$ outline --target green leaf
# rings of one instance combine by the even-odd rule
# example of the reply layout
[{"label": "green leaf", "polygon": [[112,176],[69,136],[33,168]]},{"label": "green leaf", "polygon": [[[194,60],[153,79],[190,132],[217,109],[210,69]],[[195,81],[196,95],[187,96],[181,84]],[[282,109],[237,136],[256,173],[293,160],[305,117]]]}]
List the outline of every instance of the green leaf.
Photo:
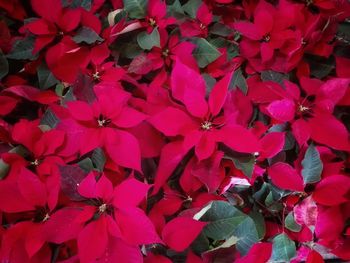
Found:
[{"label": "green leaf", "polygon": [[155,29],[149,34],[146,32],[142,32],[137,35],[137,41],[140,47],[145,50],[150,50],[152,47],[157,46],[155,47],[160,47],[160,36],[157,28],[153,28]]},{"label": "green leaf", "polygon": [[224,159],[228,159],[232,161],[237,169],[241,170],[248,178],[252,178],[251,177],[254,169],[255,159],[254,155],[243,155],[242,153],[242,156],[236,155],[238,156],[231,156],[225,155]]},{"label": "green leaf", "polygon": [[259,236],[254,222],[253,219],[247,216],[239,225],[234,232],[234,237],[235,235],[238,239],[236,246],[237,250],[239,251],[241,255],[246,255],[249,251],[252,246],[259,241]]},{"label": "green leaf", "polygon": [[179,0],[175,0],[172,5],[167,5],[167,10],[168,16],[171,16],[176,18],[184,16],[184,11]]},{"label": "green leaf", "polygon": [[262,71],[261,74],[261,79],[264,81],[272,81],[277,83],[284,87],[283,81],[286,79],[287,81],[288,79],[288,75],[277,72],[270,70],[266,70],[268,71]]},{"label": "green leaf", "polygon": [[292,211],[287,215],[287,217],[285,219],[285,227],[290,230],[294,232],[300,232],[302,228],[302,226],[297,223],[296,222],[294,218],[294,215]]},{"label": "green leaf", "polygon": [[273,249],[271,258],[272,262],[284,262],[282,263],[289,262],[296,254],[296,249],[294,241],[290,240],[288,236],[284,233],[281,234],[276,236],[275,236],[273,240]]},{"label": "green leaf", "polygon": [[106,160],[105,154],[101,148],[96,148],[93,152],[91,158],[92,161],[97,170],[101,172],[103,171]]},{"label": "green leaf", "polygon": [[53,86],[59,82],[45,64],[43,63],[38,69],[37,73],[39,82],[39,86],[41,90],[45,90]]},{"label": "green leaf", "polygon": [[249,215],[253,220],[255,224],[256,229],[258,234],[259,239],[262,239],[265,235],[266,231],[266,227],[265,220],[263,215],[257,211],[252,211]]},{"label": "green leaf", "polygon": [[1,179],[5,178],[8,173],[10,166],[1,159],[0,160],[0,179]]},{"label": "green leaf", "polygon": [[93,163],[91,159],[90,158],[86,158],[77,163],[82,170],[84,170],[84,172],[88,173],[94,169]]},{"label": "green leaf", "polygon": [[76,43],[80,43],[84,42],[87,44],[92,44],[96,42],[97,41],[103,41],[103,39],[92,29],[88,27],[81,27],[83,28],[79,29],[75,36],[74,35],[73,39]]},{"label": "green leaf", "polygon": [[209,250],[209,241],[208,239],[202,231],[192,243],[191,246],[192,250],[198,254],[200,254],[208,250]]},{"label": "green leaf", "polygon": [[92,6],[92,0],[61,0],[63,8],[64,7],[68,7],[74,9],[81,7],[88,11],[90,11]]},{"label": "green leaf", "polygon": [[223,24],[219,23],[216,23],[210,27],[210,33],[221,36],[226,37],[233,33],[232,29],[229,27]]},{"label": "green leaf", "polygon": [[202,1],[200,0],[189,0],[184,6],[183,4],[183,9],[191,18],[196,19],[196,17],[197,11],[199,7],[202,3]]},{"label": "green leaf", "polygon": [[145,17],[146,15],[146,7],[147,1],[145,0],[123,0],[124,5],[124,9],[128,12],[130,18],[140,19]]},{"label": "green leaf", "polygon": [[42,117],[40,121],[40,125],[46,125],[50,127],[51,128],[55,128],[59,122],[59,120],[58,118],[53,111],[49,109],[48,108]]},{"label": "green leaf", "polygon": [[[235,230],[239,225],[247,216],[236,208],[227,202],[221,201],[214,201],[202,209],[203,210],[196,214],[200,214],[200,221],[210,222],[204,227],[204,234],[209,237],[215,240],[223,240],[231,237]],[[204,213],[202,212],[204,209]]]},{"label": "green leaf", "polygon": [[339,40],[347,44],[350,44],[350,23],[348,22],[343,22],[338,25],[337,38]]},{"label": "green leaf", "polygon": [[323,164],[320,158],[320,155],[316,148],[313,144],[310,144],[301,163],[303,168],[301,172],[305,183],[315,183],[321,180],[321,175],[323,168]]},{"label": "green leaf", "polygon": [[37,58],[37,55],[33,55],[33,51],[35,38],[33,37],[27,37],[27,38],[19,40],[17,40],[14,44],[10,53],[6,55],[7,58],[12,59],[19,60],[26,59],[33,60]]},{"label": "green leaf", "polygon": [[206,40],[203,38],[197,38],[195,42],[197,46],[193,53],[194,56],[197,61],[199,67],[202,68],[206,67],[206,66],[214,61],[220,56],[220,52],[211,44]]},{"label": "green leaf", "polygon": [[234,73],[229,86],[230,88],[231,89],[237,87],[246,95],[248,90],[248,87],[246,81],[244,77],[241,69],[239,67]]},{"label": "green leaf", "polygon": [[7,75],[9,71],[9,67],[8,62],[6,58],[2,52],[0,48],[0,80]]},{"label": "green leaf", "polygon": [[203,73],[202,76],[206,84],[206,94],[208,97],[210,93],[214,86],[216,82],[215,78],[214,78],[210,75],[206,73]]},{"label": "green leaf", "polygon": [[314,55],[307,54],[305,57],[306,62],[310,65],[310,71],[311,75],[319,79],[322,79],[329,75],[335,67],[335,60],[334,56],[331,56],[327,58],[322,57]]}]

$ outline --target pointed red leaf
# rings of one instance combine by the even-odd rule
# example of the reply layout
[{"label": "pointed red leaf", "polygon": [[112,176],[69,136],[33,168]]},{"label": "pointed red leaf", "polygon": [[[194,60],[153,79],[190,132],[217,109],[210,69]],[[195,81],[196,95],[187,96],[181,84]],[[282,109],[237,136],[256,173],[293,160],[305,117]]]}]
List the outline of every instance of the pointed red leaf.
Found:
[{"label": "pointed red leaf", "polygon": [[206,224],[205,222],[198,221],[193,219],[189,217],[177,217],[166,224],[162,232],[162,237],[165,243],[172,249],[178,252],[181,252],[187,248],[196,238],[200,233]]},{"label": "pointed red leaf", "polygon": [[293,167],[286,163],[279,162],[275,164],[268,168],[268,173],[274,185],[278,186],[279,188],[294,191],[303,191],[304,188],[303,181],[302,177],[298,173]]}]

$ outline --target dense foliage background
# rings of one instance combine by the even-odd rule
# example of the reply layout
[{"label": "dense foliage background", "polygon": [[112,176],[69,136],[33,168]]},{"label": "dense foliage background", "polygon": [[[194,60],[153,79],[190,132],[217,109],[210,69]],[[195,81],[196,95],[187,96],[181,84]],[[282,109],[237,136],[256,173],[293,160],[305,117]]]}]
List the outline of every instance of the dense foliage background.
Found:
[{"label": "dense foliage background", "polygon": [[350,260],[350,107],[350,3],[346,0],[204,0],[149,0],[0,0],[0,232],[0,263],[53,262],[67,263],[116,262],[124,263],[211,262],[233,263],[296,262],[319,263],[328,261],[345,262]]}]

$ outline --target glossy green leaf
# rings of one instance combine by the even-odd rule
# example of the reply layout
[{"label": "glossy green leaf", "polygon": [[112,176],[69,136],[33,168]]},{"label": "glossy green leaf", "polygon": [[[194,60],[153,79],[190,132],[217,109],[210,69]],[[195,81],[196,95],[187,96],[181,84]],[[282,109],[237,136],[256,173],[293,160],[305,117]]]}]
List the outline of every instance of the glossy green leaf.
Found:
[{"label": "glossy green leaf", "polygon": [[294,241],[293,241],[284,233],[283,233],[274,237],[273,242],[273,249],[271,258],[272,262],[279,262],[283,263],[288,262],[296,255],[296,247]]},{"label": "glossy green leaf", "polygon": [[236,246],[237,250],[239,251],[241,255],[246,255],[249,251],[252,246],[259,241],[259,237],[258,232],[256,228],[255,223],[252,218],[251,218],[247,216],[238,226],[234,232],[234,236],[238,238],[238,240]]},{"label": "glossy green leaf", "polygon": [[215,240],[223,240],[228,238],[232,236],[234,232],[239,225],[247,216],[229,203],[222,201],[213,201],[208,205],[201,210],[205,212],[199,212],[200,216],[200,221],[210,222],[204,227],[204,234],[209,237]]},{"label": "glossy green leaf", "polygon": [[234,73],[230,83],[230,88],[234,88],[238,87],[244,94],[247,94],[248,90],[248,86],[247,85],[246,80],[243,75],[242,71],[239,67]]},{"label": "glossy green leaf", "polygon": [[57,116],[56,116],[54,112],[53,112],[49,109],[48,108],[42,117],[40,121],[40,125],[46,125],[50,127],[51,128],[55,128],[59,122],[59,120]]},{"label": "glossy green leaf", "polygon": [[134,18],[139,19],[144,18],[146,15],[146,9],[147,1],[145,0],[123,0],[124,5],[124,9],[127,11],[130,18]]},{"label": "glossy green leaf", "polygon": [[146,32],[142,32],[137,35],[137,41],[140,47],[145,50],[149,50],[153,48],[151,47],[157,46],[155,47],[160,47],[160,36],[157,28],[156,28],[149,34]]},{"label": "glossy green leaf", "polygon": [[0,48],[0,79],[1,81],[3,77],[4,78],[7,75],[9,71],[9,67],[8,62],[6,58],[2,52]]},{"label": "glossy green leaf", "polygon": [[98,41],[100,42],[104,40],[92,29],[88,27],[81,27],[83,28],[79,29],[75,36],[74,35],[73,40],[77,43],[81,43],[92,44]]},{"label": "glossy green leaf", "polygon": [[94,168],[94,166],[92,160],[90,158],[86,158],[77,163],[78,164],[80,168],[84,170],[84,172],[88,173],[92,171]]},{"label": "glossy green leaf", "polygon": [[197,61],[199,67],[202,68],[206,67],[206,66],[214,61],[219,57],[221,53],[217,50],[218,49],[206,40],[207,39],[201,38],[197,38],[195,42],[197,46],[195,50],[193,51],[193,55]]},{"label": "glossy green leaf", "polygon": [[275,82],[281,85],[282,86],[284,86],[283,81],[286,79],[288,79],[288,75],[277,72],[270,70],[266,70],[268,71],[262,71],[261,74],[261,79],[264,81],[270,81]]},{"label": "glossy green leaf", "polygon": [[45,64],[42,64],[38,69],[37,74],[39,82],[39,86],[41,90],[45,90],[53,86],[59,82]]},{"label": "glossy green leaf", "polygon": [[10,166],[1,159],[0,160],[0,179],[3,179],[8,173]]},{"label": "glossy green leaf", "polygon": [[33,55],[33,51],[35,39],[34,37],[26,37],[28,38],[18,40],[15,42],[10,53],[5,56],[10,59],[21,60],[30,59],[28,60],[33,60],[37,58],[37,55]]},{"label": "glossy green leaf", "polygon": [[183,9],[191,18],[195,19],[196,17],[197,11],[199,7],[202,3],[202,1],[200,0],[190,0],[185,4],[183,5]]},{"label": "glossy green leaf", "polygon": [[104,153],[102,149],[100,148],[98,148],[94,150],[92,154],[91,159],[94,165],[98,171],[102,172],[105,164],[106,162],[106,158]]},{"label": "glossy green leaf", "polygon": [[310,144],[301,163],[303,168],[301,172],[305,183],[315,183],[321,180],[321,175],[323,168],[323,164],[320,158],[320,154],[316,148],[313,144]]},{"label": "glossy green leaf", "polygon": [[302,228],[302,226],[297,223],[296,222],[294,218],[294,216],[293,212],[290,212],[285,219],[285,227],[290,230],[294,232],[300,232],[300,231]]}]

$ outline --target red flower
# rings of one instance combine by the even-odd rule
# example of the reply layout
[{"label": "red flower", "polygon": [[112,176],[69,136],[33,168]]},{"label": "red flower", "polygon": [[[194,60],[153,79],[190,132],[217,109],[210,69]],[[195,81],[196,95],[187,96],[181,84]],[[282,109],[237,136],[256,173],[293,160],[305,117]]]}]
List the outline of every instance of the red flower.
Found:
[{"label": "red flower", "polygon": [[[183,136],[182,143],[173,142],[164,147],[161,156],[160,165],[157,174],[155,185],[155,192],[164,183],[172,171],[185,154],[193,147],[195,147],[195,153],[199,160],[205,159],[211,156],[216,148],[218,142],[222,142],[233,149],[240,152],[254,152],[258,151],[258,143],[256,137],[247,129],[235,123],[231,116],[226,116],[220,114],[226,98],[228,87],[232,74],[228,74],[215,85],[209,96],[208,103],[205,98],[205,83],[201,76],[197,73],[183,64],[178,60],[171,75],[172,96],[177,100],[183,103],[184,106],[179,105],[175,107],[170,106],[166,108],[158,114],[150,118],[149,122],[166,136]],[[188,79],[192,79],[195,85],[188,84]],[[165,160],[174,159],[170,162]],[[171,148],[173,150],[166,151]]]},{"label": "red flower", "polygon": [[82,101],[74,101],[67,103],[69,112],[73,119],[65,119],[60,122],[58,128],[66,131],[69,143],[74,148],[69,151],[73,153],[77,150],[83,155],[98,147],[104,147],[109,157],[118,165],[134,169],[140,171],[140,150],[138,142],[132,134],[124,130],[135,126],[141,123],[147,116],[127,105],[127,103],[131,95],[123,90],[117,88],[106,86],[95,86],[94,91],[96,95],[96,99],[91,105]]},{"label": "red flower", "polygon": [[[114,188],[111,182],[103,174],[97,182],[94,174],[90,173],[80,184],[78,190],[81,195],[90,199],[92,205],[83,207],[85,208],[80,217],[82,221],[88,222],[78,236],[78,251],[81,262],[90,262],[98,258],[103,258],[117,260],[121,257],[136,257],[139,253],[138,245],[144,244],[161,243],[160,239],[156,233],[153,225],[143,211],[137,207],[145,198],[150,186],[142,183],[132,178],[126,180]],[[135,262],[141,262],[141,257]],[[111,256],[109,250],[113,251]]]},{"label": "red flower", "polygon": [[208,33],[208,27],[210,23],[211,23],[213,19],[213,15],[212,14],[209,10],[207,5],[203,2],[199,7],[196,13],[196,19],[191,21],[186,21],[180,25],[180,28],[182,36],[187,37],[195,37],[193,36],[207,37]]}]

